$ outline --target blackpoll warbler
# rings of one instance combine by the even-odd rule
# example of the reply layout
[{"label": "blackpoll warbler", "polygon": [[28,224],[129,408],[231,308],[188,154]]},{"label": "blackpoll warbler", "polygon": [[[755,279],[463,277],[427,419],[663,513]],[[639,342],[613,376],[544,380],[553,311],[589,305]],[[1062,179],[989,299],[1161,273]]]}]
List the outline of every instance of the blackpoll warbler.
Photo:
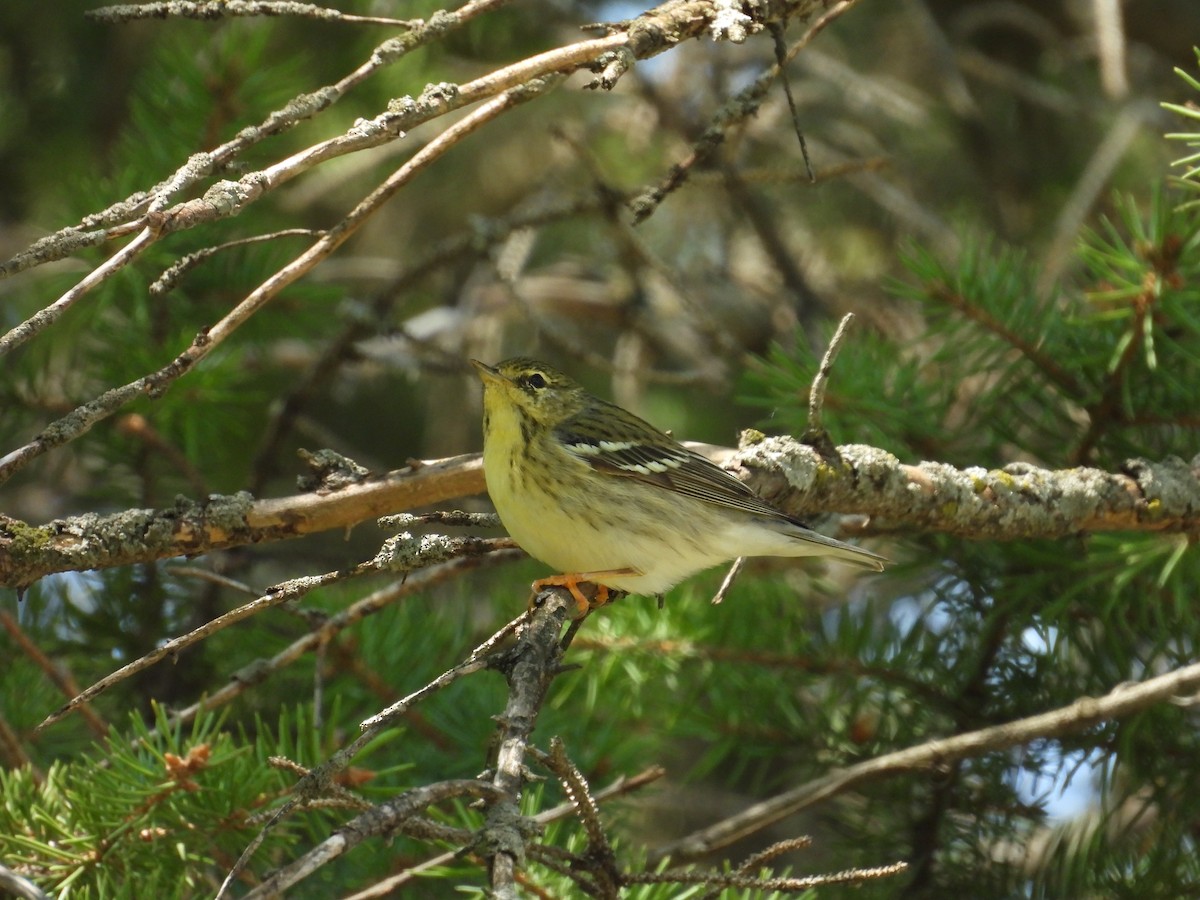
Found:
[{"label": "blackpoll warbler", "polygon": [[[582,614],[608,600],[608,588],[639,594],[661,594],[691,574],[740,556],[826,556],[879,571],[885,558],[814,532],[769,506],[731,474],[624,409],[596,397],[561,372],[536,360],[515,357],[492,367],[472,359],[483,381],[484,468],[489,494],[507,531],[530,555],[563,573],[534,584],[568,586]],[[597,596],[589,601],[577,587],[586,581],[598,586]]]}]

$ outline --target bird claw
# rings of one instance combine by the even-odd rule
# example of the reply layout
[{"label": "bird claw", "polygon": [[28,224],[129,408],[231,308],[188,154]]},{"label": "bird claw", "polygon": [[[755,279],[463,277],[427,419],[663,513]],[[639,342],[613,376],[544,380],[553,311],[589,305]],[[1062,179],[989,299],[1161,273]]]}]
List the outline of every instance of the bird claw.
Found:
[{"label": "bird claw", "polygon": [[595,581],[597,577],[617,575],[626,576],[640,574],[633,568],[600,572],[579,573],[555,575],[535,581],[532,585],[532,593],[529,604],[530,611],[536,607],[539,592],[545,587],[565,587],[570,593],[576,604],[577,609],[573,619],[579,620],[585,617],[591,612],[623,596],[626,592],[612,589]]}]

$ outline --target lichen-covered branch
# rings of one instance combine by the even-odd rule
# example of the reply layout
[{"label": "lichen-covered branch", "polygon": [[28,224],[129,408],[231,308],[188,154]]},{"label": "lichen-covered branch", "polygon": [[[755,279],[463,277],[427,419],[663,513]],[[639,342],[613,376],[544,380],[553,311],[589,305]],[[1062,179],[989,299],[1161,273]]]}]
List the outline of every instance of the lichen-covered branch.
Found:
[{"label": "lichen-covered branch", "polygon": [[1052,470],[1018,462],[999,468],[970,467],[962,469],[936,462],[904,464],[889,452],[860,444],[838,447],[841,465],[821,459],[815,450],[786,436],[745,441],[735,458],[753,487],[781,509],[802,518],[833,511],[867,516],[869,521],[863,532],[943,532],[973,539],[1009,540],[1028,538],[1052,539],[1083,533],[1113,531],[1156,531],[1166,533],[1194,533],[1200,530],[1200,455],[1189,463],[1173,456],[1160,461],[1128,460],[1117,473],[1086,467]]},{"label": "lichen-covered branch", "polygon": [[[1006,540],[1029,538],[1053,539],[1094,532],[1123,531],[1189,534],[1200,531],[1200,456],[1189,463],[1174,457],[1159,461],[1130,460],[1116,473],[1087,467],[1052,471],[1023,463],[997,468],[957,468],[937,462],[905,464],[884,450],[861,445],[840,446],[841,463],[826,461],[812,448],[786,436],[747,441],[728,461],[767,500],[800,519],[833,512],[865,516],[866,522],[845,530],[858,534],[942,532],[973,539]],[[0,515],[0,586],[21,589],[50,573],[119,566],[291,538],[334,529],[343,529],[379,516],[483,493],[485,486],[478,454],[467,454],[387,473],[345,487],[259,501],[246,494],[181,503],[164,510],[132,510],[107,516],[88,514],[35,526]],[[715,456],[730,454],[721,448],[706,448]]]}]

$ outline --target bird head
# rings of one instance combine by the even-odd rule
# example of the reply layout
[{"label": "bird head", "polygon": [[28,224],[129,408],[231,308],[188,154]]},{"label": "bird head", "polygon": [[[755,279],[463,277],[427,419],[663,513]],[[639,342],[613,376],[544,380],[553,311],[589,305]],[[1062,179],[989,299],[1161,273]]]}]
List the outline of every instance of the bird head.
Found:
[{"label": "bird head", "polygon": [[484,408],[487,415],[492,418],[501,410],[511,410],[523,418],[551,427],[575,414],[586,405],[588,396],[583,387],[566,375],[545,363],[525,357],[515,357],[491,366],[476,360],[470,360],[478,372],[484,385]]}]

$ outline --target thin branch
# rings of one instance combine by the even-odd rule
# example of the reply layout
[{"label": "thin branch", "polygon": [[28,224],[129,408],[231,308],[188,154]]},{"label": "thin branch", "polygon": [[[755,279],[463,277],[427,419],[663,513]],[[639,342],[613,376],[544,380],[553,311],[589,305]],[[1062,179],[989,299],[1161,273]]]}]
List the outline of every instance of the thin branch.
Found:
[{"label": "thin branch", "polygon": [[[322,764],[310,770],[296,785],[292,796],[272,813],[257,835],[244,850],[227,875],[217,895],[217,900],[225,897],[230,886],[241,874],[267,835],[295,811],[313,800],[327,795],[333,785],[335,776],[347,766],[403,709],[457,679],[450,675],[468,666],[473,673],[483,668],[473,665],[482,650],[477,647],[464,663],[459,664],[433,681],[416,691],[381,715],[363,724],[363,731],[356,739],[341,748]],[[508,623],[480,647],[491,647],[500,641],[502,635],[509,634],[527,615],[523,615]]]},{"label": "thin branch", "polygon": [[526,611],[503,626],[495,633],[471,652],[465,660],[446,671],[417,691],[408,695],[381,712],[360,723],[360,730],[371,735],[387,726],[417,703],[457,681],[462,677],[482,670],[492,665],[491,657],[496,648],[525,624],[530,616]]},{"label": "thin branch", "polygon": [[[256,900],[278,896],[285,890],[351,850],[368,838],[393,834],[407,821],[431,805],[459,798],[494,799],[500,791],[486,782],[472,778],[438,783],[410,790],[363,813],[338,828],[336,832],[316,847],[289,863],[277,869],[267,878],[244,896],[245,900]],[[226,896],[227,880],[218,897]]]},{"label": "thin branch", "polygon": [[539,758],[560,781],[569,801],[575,808],[576,814],[583,826],[589,841],[588,856],[598,855],[611,866],[615,866],[615,855],[605,833],[600,817],[598,805],[583,774],[567,755],[562,739],[557,736],[551,739],[549,754],[539,754]]},{"label": "thin branch", "polygon": [[[561,79],[557,76],[538,79],[502,94],[443,130],[357,205],[348,215],[306,250],[258,286],[226,316],[197,335],[190,346],[172,362],[156,372],[108,392],[48,426],[35,440],[0,458],[0,483],[46,452],[84,434],[96,424],[141,394],[160,395],[169,385],[187,373],[286,287],[298,280],[350,238],[404,185],[461,140],[504,112],[547,91]],[[471,83],[482,97],[494,83],[506,83],[513,68],[524,71],[541,58],[537,57]],[[247,193],[263,190],[263,182],[271,182],[270,170],[295,171],[298,157],[320,154],[315,147],[244,182],[255,187]],[[225,204],[207,198],[200,203],[224,210]],[[182,213],[175,213],[171,221],[177,221]],[[239,186],[225,183],[232,190]]]},{"label": "thin branch", "polygon": [[692,884],[750,889],[759,892],[771,891],[806,892],[818,887],[840,884],[860,885],[865,882],[894,876],[905,872],[908,865],[902,861],[882,866],[850,869],[835,873],[798,877],[774,877],[760,878],[743,874],[727,874],[716,872],[690,872],[680,871],[648,872],[623,876],[623,884]]},{"label": "thin branch", "polygon": [[770,23],[769,29],[772,36],[777,65],[780,71],[780,82],[783,88],[793,126],[799,145],[806,172],[810,182],[815,184],[816,178],[801,125],[799,111],[792,90],[786,67],[787,59],[787,48],[784,38],[784,26],[780,23]]},{"label": "thin branch", "polygon": [[387,540],[373,559],[348,569],[292,579],[272,587],[260,597],[226,613],[185,634],[167,641],[143,656],[99,680],[37,726],[35,733],[42,731],[109,688],[131,676],[239,621],[264,610],[295,600],[314,590],[344,579],[374,572],[407,573],[460,556],[479,556],[499,548],[496,542],[473,538],[448,538],[438,535],[429,535],[415,539],[411,535],[403,534]]},{"label": "thin branch", "polygon": [[138,256],[157,239],[161,231],[161,223],[153,222],[146,225],[137,237],[94,269],[53,303],[39,311],[0,337],[0,357],[4,356],[59,320],[74,304],[93,288],[102,283]]},{"label": "thin branch", "polygon": [[189,270],[201,264],[219,253],[244,246],[273,241],[287,237],[321,237],[320,232],[305,228],[290,228],[228,241],[218,245],[201,249],[183,256],[164,271],[146,290],[151,297],[164,295],[173,290],[180,278]]},{"label": "thin branch", "polygon": [[[231,140],[210,151],[194,154],[166,180],[146,191],[140,191],[96,214],[86,217],[79,226],[72,226],[41,239],[0,266],[1,278],[44,263],[63,258],[87,247],[96,246],[129,230],[127,220],[150,210],[163,210],[171,197],[179,194],[205,178],[224,170],[244,151],[265,139],[290,129],[330,107],[379,69],[397,62],[413,49],[443,37],[447,32],[466,23],[491,7],[503,4],[506,0],[472,0],[455,12],[440,11],[433,14],[425,25],[399,37],[390,38],[374,48],[367,60],[337,82],[295,97],[284,106],[272,112],[258,125],[244,128]],[[87,232],[99,225],[103,230]]]},{"label": "thin branch", "polygon": [[166,641],[145,655],[102,678],[77,695],[68,703],[42,721],[35,729],[35,735],[43,731],[118,683],[199,641],[205,639],[214,633],[266,609],[297,599],[310,591],[345,577],[339,572],[332,572],[322,575],[297,578],[281,583],[257,599],[234,609],[181,636]]},{"label": "thin branch", "polygon": [[738,557],[731,565],[718,589],[710,601],[712,605],[718,605],[722,603],[743,569],[745,564],[745,557]]},{"label": "thin branch", "polygon": [[[826,27],[854,6],[857,0],[840,0],[834,6],[824,11],[797,42],[773,65],[720,108],[703,133],[695,142],[688,156],[672,168],[659,184],[629,201],[633,224],[638,225],[650,216],[668,195],[678,189],[696,168],[711,159],[724,142],[727,134],[732,128],[757,112],[762,103],[771,84],[778,78],[783,67],[801,51]],[[774,21],[785,21],[793,14],[803,15],[815,9],[815,4],[807,4],[808,8],[805,12],[789,11]]]},{"label": "thin branch", "polygon": [[845,313],[830,341],[815,375],[810,390],[808,409],[808,418],[805,435],[827,435],[823,422],[823,409],[827,384],[835,361],[842,344],[855,318],[854,313]]},{"label": "thin branch", "polygon": [[[203,332],[169,366],[105,393],[47,427],[34,440],[0,458],[0,483],[46,452],[84,434],[97,423],[142,394],[156,396],[189,371],[278,292],[310,270],[356,231],[363,221],[416,172],[461,137],[501,111],[544,91],[561,77],[559,73],[590,65],[600,56],[621,46],[640,59],[703,33],[715,11],[700,16],[669,3],[626,24],[625,31],[555,49],[508,66],[463,85],[432,85],[418,99],[406,98],[370,122],[359,122],[343,135],[317,144],[235,182],[225,181],[212,185],[203,197],[165,208],[170,197],[214,171],[215,153],[196,154],[152,194],[139,195],[137,208],[148,210],[141,220],[120,227],[142,229],[141,235],[127,248],[142,248],[163,235],[236,214],[269,191],[325,160],[394,140],[422,122],[489,97],[496,99],[438,135],[397,173],[309,249],[250,294],[231,313]],[[62,299],[64,303],[44,310],[6,339],[14,346],[44,328],[93,285],[93,276],[86,277]],[[775,20],[810,13],[819,0],[798,0],[769,10]],[[50,244],[39,242],[24,261],[15,260],[3,269],[8,272],[55,257]],[[311,94],[302,106],[322,108],[332,99]],[[423,41],[430,27],[414,29],[404,41]],[[409,45],[399,39],[386,55],[401,55]],[[76,240],[69,230],[61,234],[66,244]],[[299,112],[287,119],[293,122],[304,115]],[[218,151],[230,152],[231,143]]]},{"label": "thin branch", "polygon": [[170,2],[153,2],[141,4],[116,4],[84,12],[88,18],[107,23],[122,23],[140,19],[176,17],[187,19],[206,20],[241,17],[279,17],[286,16],[311,19],[326,22],[381,25],[392,27],[414,28],[424,23],[419,20],[406,20],[384,17],[354,15],[338,10],[293,0],[223,0],[218,4],[207,2],[189,2],[185,0],[170,0]]},{"label": "thin branch", "polygon": [[[228,683],[218,690],[204,695],[201,700],[172,714],[168,720],[172,727],[192,721],[200,712],[219,708],[326,643],[346,628],[408,596],[417,595],[470,569],[508,561],[518,555],[513,551],[502,551],[485,557],[464,557],[424,569],[367,596],[320,623],[310,631],[270,658],[254,660],[229,675]],[[401,715],[407,710],[399,709],[394,715]]]},{"label": "thin branch", "polygon": [[1126,67],[1126,40],[1120,0],[1093,0],[1093,20],[1095,24],[1097,56],[1099,60],[1103,87],[1108,97],[1118,99],[1125,97],[1130,89]]},{"label": "thin branch", "polygon": [[[409,883],[424,872],[448,865],[468,854],[466,850],[460,847],[437,855],[342,899],[345,900],[369,900],[390,895],[397,889]],[[630,777],[620,776],[613,783],[598,791],[593,796],[597,803],[638,790],[662,778],[666,773],[665,769],[656,766]],[[567,802],[543,811],[532,817],[537,825],[542,826],[564,819],[575,814],[576,808],[573,803]]]},{"label": "thin branch", "polygon": [[552,73],[582,65],[617,42],[617,38],[603,38],[550,51],[496,71],[461,86],[432,85],[415,101],[411,98],[369,124],[358,123],[347,133],[320,143],[236,182],[218,182],[202,197],[144,217],[145,226],[136,239],[88,275],[54,303],[0,338],[0,356],[20,345],[54,322],[87,292],[126,265],[161,236],[239,213],[250,203],[321,162],[394,139],[421,122],[492,96],[494,100],[437,135],[316,243],[252,292],[227,316],[197,336],[190,347],[170,365],[115,392],[111,390],[89,405],[92,415],[78,415],[84,408],[49,427],[32,443],[0,459],[0,482],[44,451],[80,435],[116,408],[143,391],[156,395],[193,366],[278,293],[332,253],[409,180],[460,140],[503,112],[546,91],[559,81]]},{"label": "thin branch", "polygon": [[[542,592],[540,604],[507,625],[477,648],[468,659],[405,699],[415,703],[456,679],[465,668],[473,672],[489,667],[502,670],[510,687],[509,701],[502,716],[497,771],[491,784],[481,780],[453,783],[456,797],[466,792],[495,801],[479,842],[479,852],[486,856],[501,856],[504,848],[523,854],[522,818],[517,805],[524,775],[523,752],[549,683],[557,673],[561,654],[558,637],[573,601],[565,590],[553,589]],[[317,847],[276,873],[247,897],[269,896],[298,881],[368,837],[392,833],[432,801],[412,790],[354,821]],[[398,704],[365,723],[363,733],[301,779],[290,798],[274,813],[229,872],[217,896],[222,899],[267,834],[295,810],[329,793],[334,777],[386,727],[402,704]],[[515,630],[518,638],[513,646],[495,653],[494,648]]]},{"label": "thin branch", "polygon": [[1118,720],[1145,709],[1200,689],[1200,662],[1135,684],[1123,683],[1100,698],[1085,697],[1063,707],[1023,719],[925,743],[837,770],[747,809],[716,824],[658,849],[652,855],[652,862],[669,859],[674,863],[700,858],[788,816],[869,781],[936,768],[961,759],[973,758],[1037,740],[1068,735],[1110,720]]}]

